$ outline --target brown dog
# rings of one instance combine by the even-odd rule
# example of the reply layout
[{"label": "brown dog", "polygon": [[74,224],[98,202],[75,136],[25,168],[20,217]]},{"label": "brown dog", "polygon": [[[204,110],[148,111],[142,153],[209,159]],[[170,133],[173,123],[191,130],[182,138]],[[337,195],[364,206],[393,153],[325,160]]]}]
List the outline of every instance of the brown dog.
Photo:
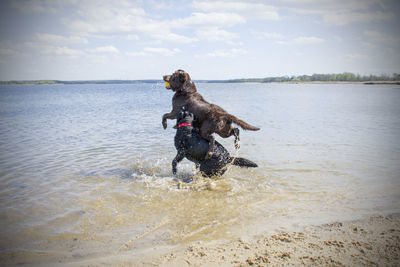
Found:
[{"label": "brown dog", "polygon": [[210,147],[206,158],[211,158],[215,144],[215,140],[213,133],[217,133],[224,138],[234,135],[235,139],[234,144],[237,149],[239,146],[239,129],[232,127],[232,123],[239,125],[242,129],[257,131],[259,128],[252,126],[230,114],[217,105],[208,102],[198,93],[195,85],[188,73],[182,70],[178,70],[171,75],[166,75],[162,77],[166,83],[166,88],[174,91],[175,93],[172,100],[172,111],[163,115],[162,124],[165,130],[167,127],[167,119],[176,119],[178,114],[183,107],[192,114],[193,112],[196,122],[195,127],[199,129],[202,137],[209,140]]}]

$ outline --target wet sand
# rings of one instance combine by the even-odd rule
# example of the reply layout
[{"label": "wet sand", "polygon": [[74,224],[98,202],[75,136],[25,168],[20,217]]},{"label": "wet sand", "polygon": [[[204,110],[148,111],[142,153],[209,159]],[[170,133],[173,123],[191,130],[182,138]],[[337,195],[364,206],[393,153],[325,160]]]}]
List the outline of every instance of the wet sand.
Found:
[{"label": "wet sand", "polygon": [[151,258],[138,263],[139,266],[259,266],[363,266],[400,266],[400,214],[385,216],[376,216],[363,220],[347,222],[335,222],[327,225],[306,227],[299,231],[278,231],[272,234],[256,237],[252,240],[240,240],[212,243],[196,243],[189,246],[180,251],[169,252],[157,258]]},{"label": "wet sand", "polygon": [[96,255],[82,257],[78,255],[53,255],[49,258],[45,255],[32,257],[28,255],[21,257],[16,256],[12,259],[0,259],[3,265],[50,266],[183,266],[333,266],[400,266],[400,213],[388,216],[373,216],[367,219],[345,222],[338,222],[317,226],[308,226],[293,230],[287,230],[281,229],[267,234],[255,236],[251,239],[242,239],[208,242],[198,242],[170,247],[164,246],[156,246],[138,251],[138,247],[132,248],[126,247],[102,256]]}]

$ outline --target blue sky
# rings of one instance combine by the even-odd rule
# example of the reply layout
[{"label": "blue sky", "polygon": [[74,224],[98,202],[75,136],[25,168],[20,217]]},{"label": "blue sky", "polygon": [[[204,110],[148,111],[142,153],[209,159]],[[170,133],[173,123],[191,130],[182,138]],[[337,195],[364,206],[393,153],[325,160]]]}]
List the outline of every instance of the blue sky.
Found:
[{"label": "blue sky", "polygon": [[138,1],[116,0],[112,1],[94,0],[21,0],[17,1],[0,1],[1,32],[0,47],[0,80],[49,79],[72,80],[103,79],[161,79],[162,75],[171,73],[180,68],[190,73],[193,79],[219,79],[261,77],[323,73],[339,73],[348,71],[360,74],[391,74],[400,71],[400,0],[324,0],[238,1],[233,0],[197,1]]}]

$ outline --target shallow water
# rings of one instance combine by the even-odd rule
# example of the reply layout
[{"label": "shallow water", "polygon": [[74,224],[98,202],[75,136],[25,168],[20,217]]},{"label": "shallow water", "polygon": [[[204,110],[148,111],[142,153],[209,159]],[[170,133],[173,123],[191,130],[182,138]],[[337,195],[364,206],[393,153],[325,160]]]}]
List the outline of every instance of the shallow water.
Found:
[{"label": "shallow water", "polygon": [[[175,155],[173,120],[166,131],[161,128],[161,115],[170,111],[172,94],[161,83],[130,85],[76,85],[0,87],[0,263],[29,263],[34,264],[71,262],[127,252],[131,255],[138,255],[151,249],[186,244],[193,241],[206,241],[250,236],[279,228],[357,218],[372,214],[386,214],[400,211],[400,87],[396,85],[326,85],[248,84],[198,84],[199,91],[208,101],[218,104],[234,115],[262,129],[257,132],[241,131],[241,148],[238,155],[254,160],[260,167],[253,169],[231,168],[220,178],[206,179],[197,174],[193,163],[185,160],[178,165],[178,177],[172,177],[171,162]],[[234,155],[233,138],[226,139],[216,138]]]}]

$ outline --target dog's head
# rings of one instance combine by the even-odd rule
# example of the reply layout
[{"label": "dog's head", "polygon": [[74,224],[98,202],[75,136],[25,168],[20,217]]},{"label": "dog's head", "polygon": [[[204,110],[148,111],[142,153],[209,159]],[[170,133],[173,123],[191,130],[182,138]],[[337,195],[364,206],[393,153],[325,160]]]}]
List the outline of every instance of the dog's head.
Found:
[{"label": "dog's head", "polygon": [[188,111],[185,110],[185,107],[182,107],[182,108],[178,114],[176,123],[177,121],[176,127],[183,123],[189,123],[189,124],[193,123],[194,119],[194,115]]},{"label": "dog's head", "polygon": [[170,89],[174,91],[174,92],[178,92],[179,91],[188,93],[195,92],[196,92],[196,88],[194,83],[192,81],[188,73],[187,73],[183,70],[177,70],[171,75],[167,75],[163,76],[163,79],[166,85],[166,89]]}]

